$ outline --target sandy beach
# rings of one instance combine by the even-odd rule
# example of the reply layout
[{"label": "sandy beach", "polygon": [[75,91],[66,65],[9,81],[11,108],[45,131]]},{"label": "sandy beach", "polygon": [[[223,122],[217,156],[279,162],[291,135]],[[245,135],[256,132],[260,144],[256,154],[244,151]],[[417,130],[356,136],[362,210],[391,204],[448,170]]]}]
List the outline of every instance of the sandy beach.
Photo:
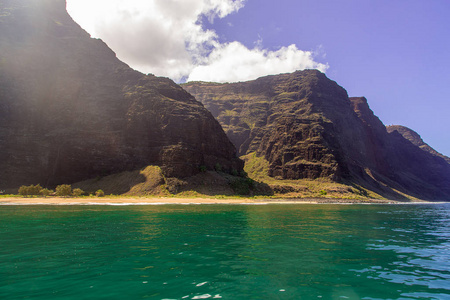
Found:
[{"label": "sandy beach", "polygon": [[40,197],[6,197],[0,199],[0,205],[151,205],[174,204],[359,204],[399,204],[403,202],[392,200],[380,200],[374,199],[366,200],[319,198],[280,199],[254,198],[187,198],[165,197],[100,197],[89,197],[73,198],[51,197],[46,198]]}]

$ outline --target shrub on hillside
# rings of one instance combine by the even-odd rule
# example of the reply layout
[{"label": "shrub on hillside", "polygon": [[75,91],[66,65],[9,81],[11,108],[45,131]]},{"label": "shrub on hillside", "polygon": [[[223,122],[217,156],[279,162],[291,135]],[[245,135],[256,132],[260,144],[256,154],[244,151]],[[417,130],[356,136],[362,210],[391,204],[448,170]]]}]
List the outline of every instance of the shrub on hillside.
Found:
[{"label": "shrub on hillside", "polygon": [[43,188],[38,184],[39,185],[21,186],[18,191],[19,195],[27,197],[28,196],[38,196]]},{"label": "shrub on hillside", "polygon": [[252,179],[248,178],[235,178],[231,180],[230,184],[235,193],[239,195],[249,195],[254,187],[255,183]]},{"label": "shrub on hillside", "polygon": [[19,189],[18,191],[19,195],[27,197],[25,196],[29,196],[29,191],[27,186],[22,185]]},{"label": "shrub on hillside", "polygon": [[100,190],[97,190],[95,194],[97,198],[98,197],[104,197],[105,194],[104,194],[103,190],[99,189]]},{"label": "shrub on hillside", "polygon": [[56,195],[61,197],[65,197],[72,196],[72,190],[71,185],[64,184],[56,187]]},{"label": "shrub on hillside", "polygon": [[48,197],[53,191],[46,188],[42,188],[44,189],[41,189],[40,194],[41,195],[45,197]]},{"label": "shrub on hillside", "polygon": [[72,193],[74,197],[79,197],[84,194],[84,191],[83,190],[79,188],[75,188]]}]

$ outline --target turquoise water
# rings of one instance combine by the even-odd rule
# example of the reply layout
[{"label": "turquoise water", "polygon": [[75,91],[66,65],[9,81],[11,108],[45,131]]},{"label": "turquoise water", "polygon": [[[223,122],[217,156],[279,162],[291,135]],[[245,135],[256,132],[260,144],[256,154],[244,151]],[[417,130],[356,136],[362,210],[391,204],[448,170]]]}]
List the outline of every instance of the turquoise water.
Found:
[{"label": "turquoise water", "polygon": [[232,205],[146,206],[0,206],[0,299],[283,299],[450,299],[450,205],[292,205],[236,206]]}]

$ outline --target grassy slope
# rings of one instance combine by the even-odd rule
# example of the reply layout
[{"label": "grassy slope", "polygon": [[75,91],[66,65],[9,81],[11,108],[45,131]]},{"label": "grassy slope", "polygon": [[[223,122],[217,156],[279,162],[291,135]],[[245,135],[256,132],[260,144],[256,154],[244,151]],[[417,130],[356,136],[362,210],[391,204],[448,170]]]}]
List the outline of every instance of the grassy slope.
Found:
[{"label": "grassy slope", "polygon": [[[283,180],[267,176],[269,164],[263,157],[259,157],[252,153],[241,157],[245,162],[245,170],[248,174],[248,178],[241,177],[213,171],[202,172],[194,176],[182,179],[174,178],[166,178],[158,166],[148,166],[139,170],[123,172],[100,178],[100,177],[73,184],[72,188],[80,188],[90,194],[94,194],[99,189],[103,190],[106,195],[119,195],[123,197],[141,196],[146,197],[182,197],[186,198],[204,197],[227,198],[254,196],[260,198],[325,198],[358,200],[379,199],[385,198],[371,191],[354,184],[350,185],[338,183],[325,179],[310,180],[306,179],[296,180]],[[415,198],[406,197],[412,200]]]},{"label": "grassy slope", "polygon": [[258,157],[253,153],[242,157],[246,161],[245,169],[250,179],[234,176],[219,172],[205,172],[186,179],[168,178],[164,177],[159,167],[149,166],[140,170],[129,172],[125,172],[82,182],[72,185],[93,194],[98,189],[104,190],[106,194],[111,194],[127,196],[164,196],[187,197],[236,197],[247,196],[285,198],[327,198],[363,200],[372,198],[383,199],[381,196],[355,185],[351,186],[337,183],[325,179],[311,180],[281,180],[267,176],[268,163],[264,158]]},{"label": "grassy slope", "polygon": [[73,188],[80,188],[88,193],[93,194],[99,189],[103,190],[105,194],[109,194],[133,196],[142,195],[142,196],[149,195],[161,196],[169,194],[165,188],[165,180],[160,168],[156,166],[148,166],[140,170],[130,171],[115,174],[100,178],[100,177],[73,184]]},{"label": "grassy slope", "polygon": [[[283,180],[267,176],[269,161],[252,153],[241,157],[245,162],[245,170],[248,174],[248,178],[241,177],[213,171],[202,172],[194,176],[182,179],[174,178],[166,178],[158,166],[148,166],[139,170],[124,172],[100,178],[96,178],[73,184],[72,188],[79,188],[92,195],[99,189],[103,190],[106,195],[117,195],[121,197],[172,197],[193,198],[198,197],[231,198],[251,197],[264,198],[312,198],[345,199],[364,201],[370,199],[384,199],[383,197],[371,191],[354,184],[350,185],[338,183],[325,179],[310,180],[306,179],[296,180]],[[0,195],[0,197],[4,196],[11,197],[11,195]],[[411,200],[417,199],[406,196]]]},{"label": "grassy slope", "polygon": [[296,180],[283,180],[267,176],[268,174],[269,162],[262,157],[257,157],[255,153],[252,153],[241,157],[245,162],[245,170],[250,178],[257,181],[262,182],[270,186],[274,192],[276,196],[286,198],[325,198],[348,199],[356,199],[360,200],[369,199],[384,199],[383,197],[373,192],[356,185],[347,185],[334,182],[325,178],[313,180],[304,179]]},{"label": "grassy slope", "polygon": [[71,185],[75,188],[80,188],[90,194],[94,194],[99,189],[103,190],[107,195],[138,196],[155,196],[200,197],[207,196],[210,197],[232,197],[240,195],[248,195],[252,192],[248,183],[248,179],[231,175],[221,172],[210,171],[202,172],[192,177],[180,179],[178,178],[166,178],[159,167],[155,166],[148,166],[140,170],[119,173],[100,178],[96,178],[81,182]]}]

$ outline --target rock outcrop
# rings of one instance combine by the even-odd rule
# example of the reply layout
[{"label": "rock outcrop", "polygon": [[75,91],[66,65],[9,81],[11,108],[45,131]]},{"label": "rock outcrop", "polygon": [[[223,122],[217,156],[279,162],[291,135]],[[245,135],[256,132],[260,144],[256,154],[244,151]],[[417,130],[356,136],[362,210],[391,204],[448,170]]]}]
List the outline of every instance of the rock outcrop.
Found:
[{"label": "rock outcrop", "polygon": [[398,125],[391,125],[386,127],[386,128],[389,133],[394,133],[392,132],[397,131],[399,133],[406,139],[418,147],[427,152],[431,154],[442,158],[447,161],[450,165],[450,157],[444,155],[440,153],[424,142],[419,134],[411,129],[404,126]]},{"label": "rock outcrop", "polygon": [[[322,73],[315,71],[308,71],[261,78],[257,80],[243,83],[221,84],[191,83],[183,86],[208,108],[219,121],[230,139],[235,145],[240,155],[255,152],[260,156],[264,156],[270,163],[269,172],[270,176],[288,179],[330,177],[338,180],[346,170],[342,169],[340,164],[341,156],[339,142],[334,137],[332,131],[333,120],[328,117],[336,118],[347,123],[346,115],[350,112],[341,109],[348,100],[346,92],[336,84],[329,86],[323,86]],[[330,110],[328,116],[322,113],[321,109]],[[328,101],[327,97],[332,98],[333,104]],[[351,115],[356,120],[356,116]]]},{"label": "rock outcrop", "polygon": [[35,183],[48,186],[64,183],[70,183],[123,171],[137,169],[149,165],[157,165],[161,167],[165,176],[184,177],[198,173],[199,167],[213,169],[216,164],[220,164],[224,170],[241,170],[243,164],[236,156],[236,151],[219,124],[200,102],[169,79],[141,74],[117,59],[115,53],[100,40],[91,38],[66,12],[64,0],[0,0],[0,189]]},{"label": "rock outcrop", "polygon": [[399,134],[389,133],[383,124],[371,111],[365,98],[349,98],[346,91],[319,71],[313,70],[306,70],[288,74],[264,77],[253,81],[228,84],[193,82],[182,86],[208,108],[221,124],[230,139],[238,150],[239,155],[254,153],[260,157],[264,157],[269,163],[268,175],[276,178],[291,179],[312,179],[325,177],[336,181],[361,185],[389,198],[402,198],[404,194],[427,199],[442,199],[450,197],[450,166],[444,159],[431,155],[412,144]]},{"label": "rock outcrop", "polygon": [[424,151],[420,145],[414,143],[396,130],[387,129],[383,124],[373,113],[370,109],[365,98],[361,97],[357,98],[350,98],[356,112],[363,123],[366,133],[364,137],[373,151],[373,159],[378,162],[384,162],[373,169],[374,177],[385,187],[391,187],[398,191],[414,196],[418,198],[440,200],[450,199],[450,164],[445,160],[445,156],[441,154]]}]

